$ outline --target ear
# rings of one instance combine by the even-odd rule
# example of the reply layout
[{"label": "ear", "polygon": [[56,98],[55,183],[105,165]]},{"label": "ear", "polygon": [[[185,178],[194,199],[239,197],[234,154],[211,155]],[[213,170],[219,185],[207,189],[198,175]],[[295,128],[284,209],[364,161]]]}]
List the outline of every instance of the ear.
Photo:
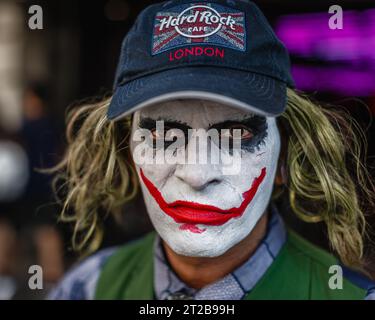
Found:
[{"label": "ear", "polygon": [[285,164],[284,160],[280,160],[278,165],[278,169],[276,175],[275,180],[274,182],[277,187],[281,187],[286,185],[287,183],[287,176],[286,171]]},{"label": "ear", "polygon": [[286,163],[287,163],[288,145],[288,140],[286,132],[287,132],[281,122],[282,121],[278,121],[278,126],[280,134],[281,142],[281,149],[278,163],[278,167],[275,179],[275,182],[274,182],[277,187],[281,187],[287,185],[288,181],[288,175]]}]

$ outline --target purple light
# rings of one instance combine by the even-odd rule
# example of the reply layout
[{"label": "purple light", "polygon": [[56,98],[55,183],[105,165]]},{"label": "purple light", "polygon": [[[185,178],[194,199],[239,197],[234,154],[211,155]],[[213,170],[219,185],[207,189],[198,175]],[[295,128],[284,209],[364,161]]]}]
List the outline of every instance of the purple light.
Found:
[{"label": "purple light", "polygon": [[364,95],[375,94],[375,8],[364,12],[350,11],[344,11],[344,28],[340,30],[331,30],[328,24],[330,13],[319,13],[283,16],[278,21],[275,28],[278,35],[293,56],[305,58],[312,58],[318,61],[328,61],[330,66],[335,62],[339,62],[341,66],[323,67],[317,67],[295,66],[294,73],[298,87],[306,90],[327,90],[345,94]]},{"label": "purple light", "polygon": [[305,90],[331,91],[347,96],[360,96],[375,95],[375,73],[371,70],[345,70],[344,68],[336,67],[319,68],[308,66],[295,65],[292,70],[293,76],[299,89]]},{"label": "purple light", "polygon": [[348,11],[344,12],[344,28],[341,30],[331,30],[328,25],[329,13],[308,14],[284,16],[280,18],[276,26],[276,31],[281,40],[286,44],[292,54],[304,57],[310,57],[319,54],[319,58],[330,58],[326,60],[353,60],[365,58],[375,59],[375,52],[374,48],[375,42],[375,10],[368,10],[363,13],[352,11]]}]

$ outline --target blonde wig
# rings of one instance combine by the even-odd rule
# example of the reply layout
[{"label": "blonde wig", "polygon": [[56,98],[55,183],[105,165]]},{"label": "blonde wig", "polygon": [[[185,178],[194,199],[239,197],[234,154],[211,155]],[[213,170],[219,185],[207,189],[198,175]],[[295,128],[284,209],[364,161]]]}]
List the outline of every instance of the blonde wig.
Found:
[{"label": "blonde wig", "polygon": [[[279,125],[287,141],[285,146],[287,179],[283,194],[288,197],[293,212],[302,220],[308,222],[325,222],[331,246],[345,265],[359,268],[362,264],[363,244],[366,227],[364,208],[373,206],[373,188],[369,174],[361,161],[362,143],[366,137],[353,120],[343,112],[323,107],[296,91],[288,90],[287,109],[279,119]],[[58,173],[55,180],[55,185],[65,192],[63,196],[61,220],[74,223],[73,249],[90,252],[97,249],[100,244],[102,236],[101,222],[107,214],[118,216],[124,204],[132,200],[138,192],[138,180],[129,149],[131,118],[115,122],[107,121],[106,113],[111,99],[107,98],[100,102],[87,104],[71,111],[68,116],[67,136],[68,146],[63,160],[49,172]],[[349,172],[348,167],[353,167],[355,172]]]}]

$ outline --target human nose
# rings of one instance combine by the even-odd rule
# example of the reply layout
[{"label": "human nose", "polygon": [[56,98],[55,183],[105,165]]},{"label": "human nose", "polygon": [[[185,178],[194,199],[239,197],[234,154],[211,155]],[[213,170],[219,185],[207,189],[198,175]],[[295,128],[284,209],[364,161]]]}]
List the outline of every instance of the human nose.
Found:
[{"label": "human nose", "polygon": [[[205,136],[197,141],[194,135],[189,142],[186,149],[188,158],[194,161],[176,165],[175,176],[195,190],[201,191],[210,185],[221,183],[222,178],[222,173],[218,165],[215,165],[215,161],[218,156],[216,150],[217,146],[209,144],[209,139]],[[203,162],[200,156],[200,152],[206,152],[206,157],[203,157]],[[195,144],[198,143],[198,146]]]},{"label": "human nose", "polygon": [[182,165],[177,165],[175,172],[175,176],[195,190],[200,191],[206,188],[211,185],[217,184],[221,182],[221,176],[218,170],[211,165],[189,164]]}]

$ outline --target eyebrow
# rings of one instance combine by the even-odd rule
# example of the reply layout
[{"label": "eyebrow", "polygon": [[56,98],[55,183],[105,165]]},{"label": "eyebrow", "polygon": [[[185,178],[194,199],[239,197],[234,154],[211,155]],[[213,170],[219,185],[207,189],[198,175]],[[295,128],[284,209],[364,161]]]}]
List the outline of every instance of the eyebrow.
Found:
[{"label": "eyebrow", "polygon": [[266,117],[262,116],[254,115],[253,116],[240,120],[230,120],[215,124],[210,127],[211,130],[213,128],[218,130],[227,128],[233,125],[241,124],[255,131],[254,133],[261,132],[267,130],[268,126]]},{"label": "eyebrow", "polygon": [[[233,125],[240,124],[256,130],[259,132],[267,130],[267,119],[263,116],[253,115],[241,120],[228,120],[211,125],[210,125],[209,129],[218,129],[218,130],[227,128]],[[164,119],[160,117],[156,119],[148,118],[150,117],[146,117],[140,119],[139,127],[145,129],[151,130],[155,128],[157,121],[163,121],[165,127],[174,128],[180,129],[184,131],[193,128],[186,123],[181,121],[168,119],[166,118]]]},{"label": "eyebrow", "polygon": [[159,119],[145,118],[141,118],[139,125],[140,128],[151,130],[155,128],[156,126],[156,122],[159,121],[163,121],[165,127],[181,129],[181,130],[185,131],[189,129],[192,129],[189,125],[183,122],[179,121],[174,121],[174,120],[158,118]]}]

